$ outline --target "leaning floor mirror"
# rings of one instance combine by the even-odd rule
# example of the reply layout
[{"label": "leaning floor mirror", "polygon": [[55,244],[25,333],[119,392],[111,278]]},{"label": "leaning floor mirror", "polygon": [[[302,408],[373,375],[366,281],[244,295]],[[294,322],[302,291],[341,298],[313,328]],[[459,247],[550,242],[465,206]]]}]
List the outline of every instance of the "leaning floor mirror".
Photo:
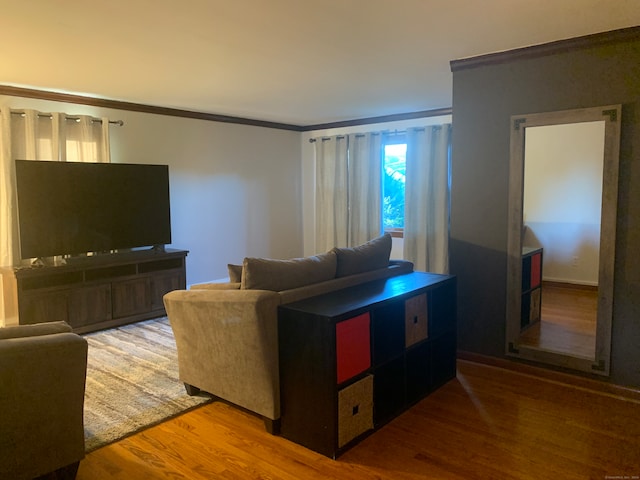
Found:
[{"label": "leaning floor mirror", "polygon": [[571,369],[609,376],[610,364],[619,154],[621,105],[615,105],[564,111],[511,116],[507,280],[506,355]]}]

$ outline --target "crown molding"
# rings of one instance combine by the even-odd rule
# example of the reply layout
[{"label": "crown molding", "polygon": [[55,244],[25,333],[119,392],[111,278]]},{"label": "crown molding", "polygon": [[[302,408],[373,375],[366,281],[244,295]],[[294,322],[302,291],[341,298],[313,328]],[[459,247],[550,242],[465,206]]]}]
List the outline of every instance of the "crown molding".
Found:
[{"label": "crown molding", "polygon": [[163,107],[154,106],[143,104],[112,100],[72,94],[10,86],[0,85],[0,95],[6,95],[86,105],[104,108],[180,117],[219,122],[239,124],[294,131],[303,131],[303,127],[296,125],[230,116]]},{"label": "crown molding", "polygon": [[640,25],[626,28],[599,33],[520,48],[450,61],[450,67],[452,72],[484,66],[500,64],[522,59],[529,59],[599,46],[640,40]]},{"label": "crown molding", "polygon": [[396,114],[358,119],[336,122],[312,125],[302,127],[302,131],[309,131],[356,126],[370,124],[382,123],[432,117],[436,116],[451,115],[453,110],[450,106],[446,108],[443,108],[421,111]]},{"label": "crown molding", "polygon": [[4,85],[0,85],[0,95],[4,95],[70,103],[120,110],[172,116],[218,122],[255,126],[300,132],[330,128],[354,126],[377,123],[405,120],[452,114],[452,108],[445,108],[358,119],[329,123],[305,126],[296,125],[201,112],[148,105],[72,94]]}]

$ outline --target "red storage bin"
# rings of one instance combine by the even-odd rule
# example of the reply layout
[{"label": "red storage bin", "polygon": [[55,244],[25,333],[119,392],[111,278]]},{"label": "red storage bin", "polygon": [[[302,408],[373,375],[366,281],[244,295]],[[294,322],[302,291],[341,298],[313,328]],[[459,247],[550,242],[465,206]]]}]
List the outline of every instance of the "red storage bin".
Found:
[{"label": "red storage bin", "polygon": [[336,341],[337,383],[339,384],[368,369],[371,364],[370,339],[370,317],[368,312],[336,324]]},{"label": "red storage bin", "polygon": [[531,277],[530,288],[535,288],[541,284],[541,273],[542,265],[541,263],[542,255],[539,253],[532,255],[531,264]]}]

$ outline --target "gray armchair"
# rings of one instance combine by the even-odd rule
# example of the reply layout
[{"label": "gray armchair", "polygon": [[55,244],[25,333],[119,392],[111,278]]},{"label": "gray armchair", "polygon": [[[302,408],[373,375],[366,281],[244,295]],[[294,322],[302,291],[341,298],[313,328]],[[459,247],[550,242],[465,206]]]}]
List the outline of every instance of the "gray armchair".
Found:
[{"label": "gray armchair", "polygon": [[79,462],[84,456],[83,410],[88,346],[85,339],[71,332],[70,326],[63,322],[48,323],[0,328],[0,478],[27,479],[48,475],[48,478],[75,478]]},{"label": "gray armchair", "polygon": [[170,292],[163,297],[177,346],[179,376],[190,395],[195,395],[201,390],[258,414],[263,418],[267,431],[278,433],[280,419],[277,319],[277,308],[280,302],[280,295],[274,291],[226,289],[222,283],[219,290],[195,290]]}]

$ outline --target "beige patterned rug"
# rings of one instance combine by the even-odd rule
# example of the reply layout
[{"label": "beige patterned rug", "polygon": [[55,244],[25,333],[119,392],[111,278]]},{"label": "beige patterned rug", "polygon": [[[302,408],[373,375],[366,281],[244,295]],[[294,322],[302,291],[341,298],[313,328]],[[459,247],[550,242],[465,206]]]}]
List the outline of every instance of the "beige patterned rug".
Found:
[{"label": "beige patterned rug", "polygon": [[191,397],[186,394],[183,384],[179,381],[176,346],[169,322],[166,317],[84,335],[89,344],[86,388],[84,410],[85,445],[87,453],[91,451],[158,423],[211,400],[205,395]]}]

